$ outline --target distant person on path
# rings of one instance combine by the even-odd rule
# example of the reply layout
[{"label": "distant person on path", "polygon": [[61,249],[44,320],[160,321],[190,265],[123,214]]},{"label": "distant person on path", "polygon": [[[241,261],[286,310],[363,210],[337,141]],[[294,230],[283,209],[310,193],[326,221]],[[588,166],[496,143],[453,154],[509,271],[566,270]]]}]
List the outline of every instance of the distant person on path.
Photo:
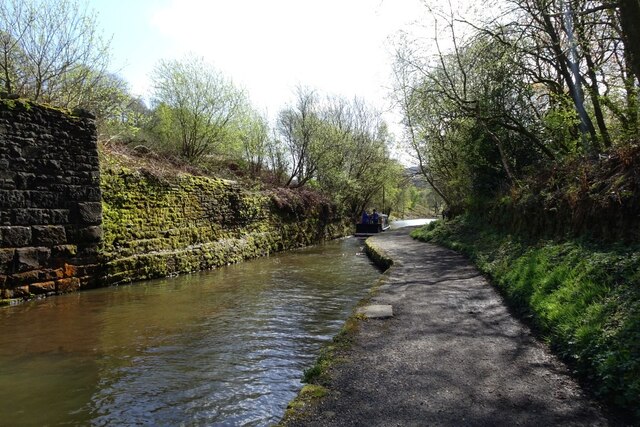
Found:
[{"label": "distant person on path", "polygon": [[372,223],[374,224],[378,224],[379,220],[379,216],[376,210],[376,209],[373,210],[372,219]]},{"label": "distant person on path", "polygon": [[363,210],[362,217],[362,224],[368,224],[369,222],[369,216],[366,210]]}]

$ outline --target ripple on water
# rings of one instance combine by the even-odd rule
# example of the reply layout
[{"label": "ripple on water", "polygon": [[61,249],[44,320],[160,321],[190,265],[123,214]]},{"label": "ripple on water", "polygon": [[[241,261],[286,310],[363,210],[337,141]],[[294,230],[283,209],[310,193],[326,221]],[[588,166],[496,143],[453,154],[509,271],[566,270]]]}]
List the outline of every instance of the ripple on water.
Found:
[{"label": "ripple on water", "polygon": [[0,393],[12,399],[0,399],[0,414],[10,424],[173,425],[188,424],[268,425],[277,421],[301,386],[300,379],[305,368],[311,366],[321,346],[336,334],[357,301],[364,296],[379,274],[366,257],[355,255],[362,250],[362,243],[354,238],[340,241],[236,265],[209,272],[53,298],[0,311],[3,332],[0,336]]}]

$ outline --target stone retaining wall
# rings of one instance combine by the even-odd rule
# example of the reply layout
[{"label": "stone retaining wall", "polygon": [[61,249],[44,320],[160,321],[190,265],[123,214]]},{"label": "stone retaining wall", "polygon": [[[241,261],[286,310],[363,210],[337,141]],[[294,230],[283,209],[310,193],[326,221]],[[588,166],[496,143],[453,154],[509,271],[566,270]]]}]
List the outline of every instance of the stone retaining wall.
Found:
[{"label": "stone retaining wall", "polygon": [[230,181],[186,174],[160,176],[153,171],[141,167],[131,168],[119,163],[119,158],[104,153],[102,161],[102,180],[105,236],[101,251],[104,268],[103,283],[108,284],[127,283],[133,281],[209,269],[280,251],[308,245],[350,234],[352,225],[337,215],[330,202],[314,198],[308,193],[287,189],[267,191],[248,191],[239,185]]},{"label": "stone retaining wall", "polygon": [[162,176],[144,159],[132,159],[132,165],[126,165],[126,157],[98,151],[94,120],[18,100],[0,100],[0,300],[69,292],[83,288],[109,285],[208,269],[279,251],[307,245],[351,233],[351,224],[339,216],[331,202],[316,193],[303,190],[278,189],[267,191],[249,191],[234,182],[170,171]]},{"label": "stone retaining wall", "polygon": [[92,118],[73,116],[58,110],[17,100],[0,100],[0,297],[4,299],[26,297],[36,294],[62,293],[76,290],[90,283],[96,266],[98,245],[102,235],[102,212],[98,157],[95,125]]}]

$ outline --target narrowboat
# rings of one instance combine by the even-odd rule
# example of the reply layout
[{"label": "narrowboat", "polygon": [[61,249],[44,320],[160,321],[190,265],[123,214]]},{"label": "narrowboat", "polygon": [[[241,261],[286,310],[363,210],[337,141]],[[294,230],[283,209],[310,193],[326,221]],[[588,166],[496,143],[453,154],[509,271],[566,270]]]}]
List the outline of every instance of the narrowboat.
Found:
[{"label": "narrowboat", "polygon": [[388,229],[390,226],[388,222],[388,215],[383,214],[379,214],[377,223],[370,222],[366,223],[356,223],[356,231],[354,236],[359,237],[365,237],[374,235],[382,232]]}]

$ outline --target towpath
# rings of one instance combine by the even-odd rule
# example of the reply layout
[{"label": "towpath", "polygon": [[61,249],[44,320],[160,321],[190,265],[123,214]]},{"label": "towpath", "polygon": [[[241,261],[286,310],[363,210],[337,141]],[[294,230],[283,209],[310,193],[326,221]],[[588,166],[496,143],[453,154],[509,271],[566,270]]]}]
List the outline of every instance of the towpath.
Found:
[{"label": "towpath", "polygon": [[394,261],[394,265],[385,273],[380,290],[371,303],[393,306],[393,317],[363,320],[352,345],[332,369],[328,395],[307,409],[304,417],[288,424],[310,426],[575,426],[607,425],[611,424],[570,377],[565,366],[554,358],[545,347],[534,339],[527,328],[511,315],[499,295],[485,279],[464,257],[447,249],[413,240],[406,228],[371,238],[371,243]]}]

